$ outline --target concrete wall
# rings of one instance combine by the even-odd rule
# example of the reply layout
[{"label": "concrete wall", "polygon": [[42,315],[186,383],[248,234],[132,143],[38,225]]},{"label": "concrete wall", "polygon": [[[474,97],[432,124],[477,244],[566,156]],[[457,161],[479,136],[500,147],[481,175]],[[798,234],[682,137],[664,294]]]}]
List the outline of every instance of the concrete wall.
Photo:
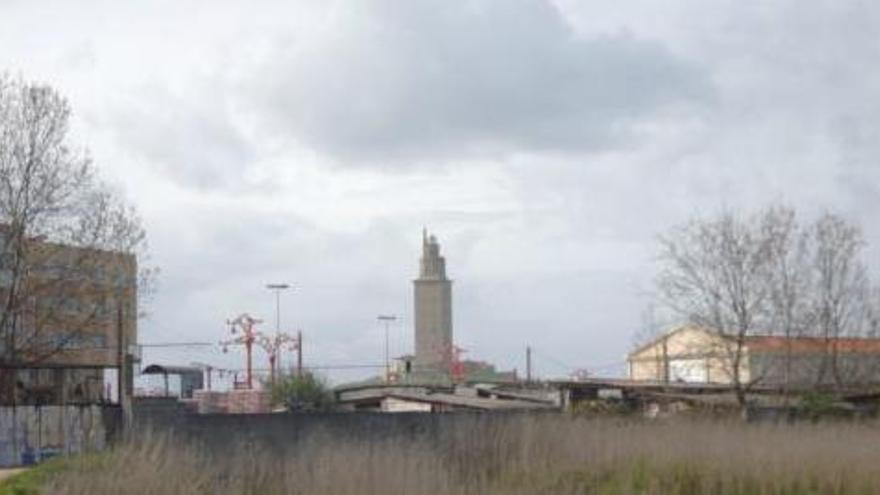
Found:
[{"label": "concrete wall", "polygon": [[166,403],[163,407],[153,407],[135,412],[135,430],[173,434],[178,441],[197,444],[212,452],[224,453],[237,449],[253,448],[262,453],[281,454],[294,451],[312,441],[360,442],[409,441],[420,439],[442,446],[451,442],[468,442],[476,430],[489,435],[513,421],[543,414],[557,414],[553,412],[525,412],[481,413],[461,412],[437,414],[420,412],[378,413],[287,413],[265,414],[189,414]]},{"label": "concrete wall", "polygon": [[132,423],[135,431],[156,427],[160,429],[165,429],[179,423],[187,413],[185,404],[181,402],[174,397],[135,397],[132,402]]},{"label": "concrete wall", "polygon": [[0,407],[0,466],[6,467],[39,462],[47,458],[83,452],[104,450],[119,432],[120,420],[119,408],[113,407],[92,405],[90,406],[34,406]]}]

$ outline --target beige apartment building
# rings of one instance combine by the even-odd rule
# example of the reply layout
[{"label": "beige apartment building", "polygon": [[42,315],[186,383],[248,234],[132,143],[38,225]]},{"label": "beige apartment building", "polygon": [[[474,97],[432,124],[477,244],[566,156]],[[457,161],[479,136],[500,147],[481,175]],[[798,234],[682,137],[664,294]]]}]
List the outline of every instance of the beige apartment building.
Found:
[{"label": "beige apartment building", "polygon": [[[29,241],[27,271],[17,292],[18,303],[13,306],[0,305],[0,311],[12,306],[15,314],[7,317],[0,344],[0,403],[44,403],[48,404],[96,402],[106,398],[104,371],[110,368],[125,370],[123,382],[129,393],[137,338],[137,262],[134,255],[74,247],[35,239]],[[9,267],[0,262],[0,298],[10,295],[12,277]],[[4,231],[0,228],[0,244],[3,240]]]}]

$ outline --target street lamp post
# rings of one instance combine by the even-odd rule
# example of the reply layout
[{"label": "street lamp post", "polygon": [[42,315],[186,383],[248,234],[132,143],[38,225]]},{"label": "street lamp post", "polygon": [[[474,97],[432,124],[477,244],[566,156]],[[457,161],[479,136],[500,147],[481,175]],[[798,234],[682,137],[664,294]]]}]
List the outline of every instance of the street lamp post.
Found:
[{"label": "street lamp post", "polygon": [[[266,283],[266,288],[275,292],[276,300],[276,334],[280,333],[280,295],[281,291],[288,289],[292,286],[286,283]],[[279,360],[277,364],[280,369],[280,355]]]},{"label": "street lamp post", "polygon": [[282,290],[288,289],[292,286],[286,283],[270,283],[266,284],[266,288],[275,291],[276,299],[276,331],[280,331],[280,294]]},{"label": "street lamp post", "polygon": [[385,381],[387,382],[390,376],[389,343],[389,327],[390,323],[396,321],[397,319],[396,315],[378,315],[377,320],[384,322],[385,336]]}]

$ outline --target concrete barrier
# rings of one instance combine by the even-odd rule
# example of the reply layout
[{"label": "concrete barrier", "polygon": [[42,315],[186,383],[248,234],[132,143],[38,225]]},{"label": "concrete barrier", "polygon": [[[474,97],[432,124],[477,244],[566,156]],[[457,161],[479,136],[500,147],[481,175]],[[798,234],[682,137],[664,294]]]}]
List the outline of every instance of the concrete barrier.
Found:
[{"label": "concrete barrier", "polygon": [[120,415],[118,407],[99,405],[69,405],[65,406],[8,406],[0,407],[0,466],[4,467],[33,464],[52,457],[70,454],[103,450],[118,435]]}]

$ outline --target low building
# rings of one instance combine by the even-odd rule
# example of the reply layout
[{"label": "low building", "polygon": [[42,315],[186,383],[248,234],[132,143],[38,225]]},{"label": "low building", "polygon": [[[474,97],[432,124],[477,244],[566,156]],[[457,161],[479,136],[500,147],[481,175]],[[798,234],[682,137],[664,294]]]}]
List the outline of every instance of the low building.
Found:
[{"label": "low building", "polygon": [[170,389],[169,376],[177,376],[180,384],[179,397],[182,399],[192,399],[195,391],[203,389],[204,377],[204,373],[202,368],[181,366],[172,366],[156,364],[148,365],[142,372],[142,375],[160,375],[163,379],[163,396],[168,397],[172,396]]},{"label": "low building", "polygon": [[[852,384],[880,383],[880,338],[850,338],[826,339],[807,337],[788,338],[768,335],[754,335],[744,338],[738,371],[740,382],[746,384],[779,385],[805,385],[841,383]],[[674,329],[636,348],[627,358],[629,379],[639,381],[731,384],[734,380],[736,341],[729,336],[699,326],[683,326]]]},{"label": "low building", "polygon": [[383,412],[435,412],[480,411],[485,412],[551,410],[558,409],[558,405],[554,398],[500,391],[491,391],[474,387],[452,387],[444,388],[421,386],[382,385],[365,385],[340,388],[336,389],[337,403],[342,411]]},{"label": "low building", "polygon": [[[492,364],[484,361],[468,360],[456,361],[450,364],[448,369],[430,368],[418,368],[413,355],[405,355],[396,358],[386,381],[393,383],[425,383],[437,385],[450,385],[454,383],[515,383],[519,381],[515,370],[507,371],[500,371]],[[381,383],[381,378],[377,378],[377,383]]]}]

